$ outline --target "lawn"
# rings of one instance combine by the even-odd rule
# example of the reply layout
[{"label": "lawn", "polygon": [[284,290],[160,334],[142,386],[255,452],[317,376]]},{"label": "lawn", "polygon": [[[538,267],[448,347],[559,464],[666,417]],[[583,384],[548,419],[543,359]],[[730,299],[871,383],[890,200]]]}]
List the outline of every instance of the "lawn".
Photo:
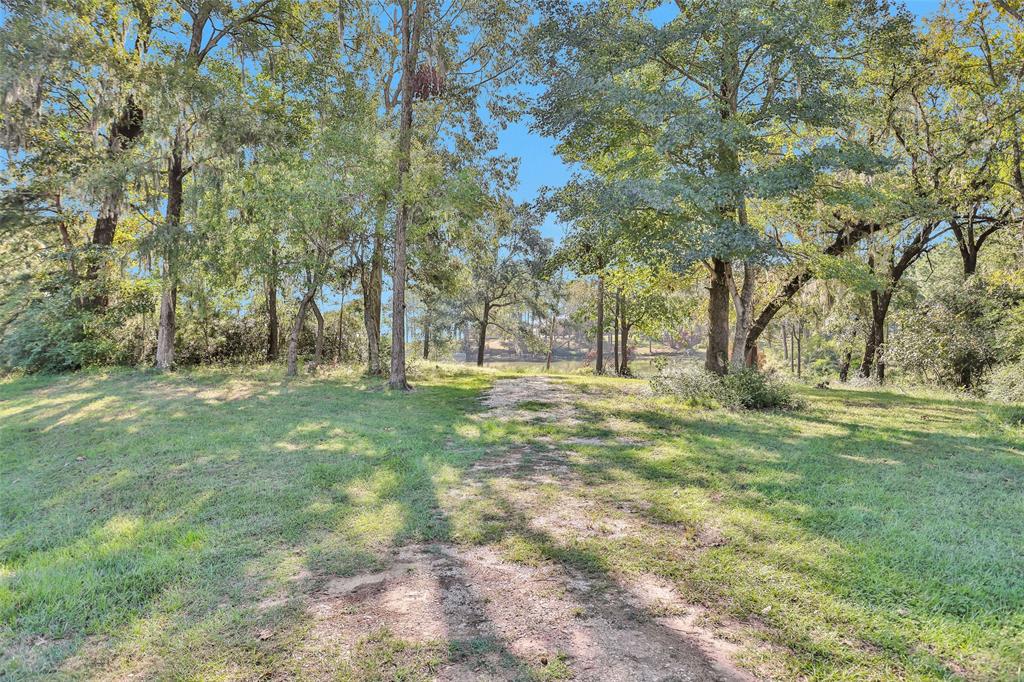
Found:
[{"label": "lawn", "polygon": [[[460,557],[486,551],[525,571],[566,570],[611,586],[663,585],[671,596],[633,615],[656,620],[682,610],[742,668],[760,677],[830,679],[1021,679],[1024,662],[1024,431],[994,405],[946,396],[858,390],[805,390],[806,410],[756,414],[704,410],[644,395],[644,382],[576,376],[559,378],[555,396],[535,395],[505,413],[483,411],[480,394],[504,375],[443,367],[418,377],[412,395],[389,394],[378,382],[344,369],[288,382],[277,368],[191,371],[165,375],[117,372],[12,379],[0,387],[0,677],[227,679],[279,678],[428,679],[457,664],[511,678],[560,678],[580,674],[578,655],[554,649],[534,659],[511,642],[456,635],[454,624],[418,642],[385,623],[363,619],[350,597],[336,599],[337,580],[394,574],[400,554],[457,549]],[[331,621],[345,622],[347,648],[328,638],[316,614],[331,596]],[[598,603],[584,599],[570,608],[584,623]]]}]

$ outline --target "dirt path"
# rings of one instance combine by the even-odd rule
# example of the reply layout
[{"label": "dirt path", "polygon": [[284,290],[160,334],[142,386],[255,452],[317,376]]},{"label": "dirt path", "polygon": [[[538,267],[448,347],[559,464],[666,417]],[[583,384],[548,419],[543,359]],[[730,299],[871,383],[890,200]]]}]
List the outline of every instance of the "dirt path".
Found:
[{"label": "dirt path", "polygon": [[[320,658],[324,649],[337,651],[343,660],[385,660],[408,679],[469,680],[570,679],[599,682],[636,681],[729,681],[753,679],[728,662],[737,647],[704,627],[702,610],[684,602],[669,582],[647,574],[628,578],[585,569],[573,561],[509,559],[510,542],[524,537],[571,555],[581,538],[626,536],[648,532],[644,521],[622,514],[610,515],[570,491],[579,486],[563,454],[550,444],[523,444],[474,465],[464,485],[451,490],[441,505],[450,510],[481,504],[496,506],[511,532],[491,544],[471,546],[447,544],[411,545],[398,550],[386,571],[330,580],[310,606],[316,652],[297,652],[301,667],[315,676],[338,663]],[[572,388],[541,376],[499,380],[484,399],[490,419],[577,420]],[[554,505],[540,498],[543,487],[564,489]],[[382,631],[389,636],[368,641],[365,633]]]},{"label": "dirt path", "polygon": [[482,402],[488,408],[486,417],[504,420],[531,420],[556,421],[564,425],[578,423],[573,405],[573,396],[568,388],[547,377],[541,376],[527,376],[519,378],[497,380],[492,388],[484,394]]}]

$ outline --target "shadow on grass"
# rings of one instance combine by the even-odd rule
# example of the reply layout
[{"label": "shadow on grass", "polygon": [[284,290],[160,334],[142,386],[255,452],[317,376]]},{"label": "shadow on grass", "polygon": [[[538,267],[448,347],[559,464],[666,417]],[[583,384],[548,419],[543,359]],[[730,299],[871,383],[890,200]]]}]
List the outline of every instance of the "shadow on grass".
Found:
[{"label": "shadow on grass", "polygon": [[[876,658],[929,676],[950,674],[950,658],[990,657],[989,670],[1008,670],[1024,624],[1024,555],[1024,476],[1020,444],[974,428],[972,404],[860,391],[812,392],[812,408],[804,412],[754,415],[678,410],[637,400],[618,403],[613,411],[589,400],[578,405],[580,425],[499,423],[472,419],[488,377],[471,374],[422,381],[413,397],[382,392],[380,383],[351,375],[285,382],[272,374],[211,373],[165,376],[124,373],[0,385],[0,642],[6,651],[0,671],[15,677],[58,671],[84,677],[115,664],[150,675],[213,676],[227,668],[253,674],[288,674],[289,650],[301,641],[309,616],[290,602],[264,609],[264,601],[315,593],[329,577],[385,567],[397,545],[450,541],[454,532],[437,491],[464,481],[473,463],[513,442],[601,437],[602,445],[575,445],[571,465],[596,494],[634,503],[633,511],[665,525],[720,524],[727,541],[697,557],[677,579],[706,604],[728,604],[732,616],[761,620],[792,653],[802,674],[860,663],[852,648],[879,648]],[[483,501],[494,507],[486,543],[521,536],[549,561],[611,581],[620,561],[590,547],[566,546],[532,527],[501,492],[483,482]],[[646,432],[644,445],[617,444],[610,414]],[[822,642],[822,634],[847,630],[857,642],[837,648]],[[524,671],[504,640],[487,645]],[[461,584],[482,616],[480,596]]]},{"label": "shadow on grass", "polygon": [[[818,391],[806,412],[743,414],[614,401],[615,408],[590,401],[577,405],[586,434],[604,437],[603,444],[576,446],[575,466],[595,494],[636,501],[632,510],[657,522],[719,525],[727,537],[722,547],[711,548],[683,583],[709,600],[731,601],[735,616],[768,622],[809,670],[846,669],[856,661],[842,657],[842,649],[863,649],[865,661],[880,650],[920,674],[942,676],[971,671],[982,676],[1011,674],[1022,664],[1024,611],[1024,465],[1021,437],[985,427],[992,405],[860,391]],[[616,443],[609,416],[639,426],[647,442],[637,445]],[[856,633],[856,646],[823,646],[837,631]],[[548,433],[556,442],[572,434]]]},{"label": "shadow on grass", "polygon": [[[286,382],[264,372],[251,377],[212,372],[164,376],[128,373],[10,382],[0,388],[0,646],[5,653],[0,671],[16,677],[61,669],[85,676],[118,657],[169,667],[159,674],[214,674],[213,662],[230,648],[230,665],[255,670],[273,669],[281,650],[255,635],[265,628],[289,629],[267,619],[283,617],[280,608],[267,613],[253,605],[272,594],[314,589],[323,576],[348,574],[381,566],[395,545],[444,539],[449,533],[436,508],[435,476],[454,476],[486,451],[489,440],[467,421],[488,378],[477,374],[424,382],[412,399],[382,391],[378,382],[353,376]],[[473,437],[456,436],[464,426]]]}]

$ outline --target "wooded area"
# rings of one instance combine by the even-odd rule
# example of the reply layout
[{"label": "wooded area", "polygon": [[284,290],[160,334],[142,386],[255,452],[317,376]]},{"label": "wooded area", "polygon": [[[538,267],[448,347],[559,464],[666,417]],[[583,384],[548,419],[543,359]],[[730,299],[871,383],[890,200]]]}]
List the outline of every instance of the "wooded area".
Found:
[{"label": "wooded area", "polygon": [[[597,372],[626,373],[637,333],[660,346],[700,348],[708,370],[722,375],[731,364],[788,364],[790,340],[799,344],[799,364],[821,377],[886,379],[886,373],[954,388],[1011,392],[1020,364],[1022,280],[1021,21],[1013,3],[953,3],[920,20],[897,7],[869,2],[826,4],[740,2],[682,5],[673,12],[626,4],[328,3],[258,0],[242,3],[8,3],[3,26],[3,261],[0,357],[8,369],[59,371],[97,365],[183,366],[214,362],[286,359],[289,374],[328,361],[363,362],[369,374],[388,373],[391,387],[406,387],[405,366],[413,357],[483,359],[487,339],[497,334],[516,355],[588,358]],[[557,151],[577,172],[530,203],[514,201],[518,161],[497,151],[500,128],[521,119],[559,141]],[[550,213],[568,230],[556,246],[538,228]],[[612,363],[600,329],[624,351]],[[565,338],[591,339],[571,351]]]},{"label": "wooded area", "polygon": [[[943,0],[934,6],[893,0],[0,0],[0,679],[741,680],[1019,679],[1024,661],[1024,8],[1021,0]],[[530,158],[551,143],[549,165]]]}]

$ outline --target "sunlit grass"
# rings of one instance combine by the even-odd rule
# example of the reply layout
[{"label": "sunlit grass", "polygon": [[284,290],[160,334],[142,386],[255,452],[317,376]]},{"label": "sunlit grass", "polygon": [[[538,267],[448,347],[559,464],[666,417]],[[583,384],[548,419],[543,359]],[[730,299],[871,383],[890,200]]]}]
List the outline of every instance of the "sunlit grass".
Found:
[{"label": "sunlit grass", "polygon": [[[477,396],[491,375],[445,368],[422,377],[412,396],[390,394],[378,382],[348,371],[286,382],[277,368],[239,370],[202,370],[166,376],[125,372],[93,373],[57,378],[26,378],[0,384],[0,631],[1,671],[15,678],[59,670],[90,678],[97,669],[125,666],[143,674],[168,674],[171,670],[216,677],[218,664],[250,678],[275,667],[276,646],[254,637],[267,618],[252,603],[269,585],[299,590],[294,576],[344,574],[378,566],[394,544],[446,536],[436,514],[435,477],[459,471],[487,450],[486,438],[462,439],[457,433],[478,408]],[[180,645],[194,637],[209,639],[195,649]]]},{"label": "sunlit grass", "polygon": [[[347,368],[286,382],[279,368],[207,369],[166,375],[98,371],[59,378],[25,377],[0,382],[0,673],[12,679],[42,676],[216,678],[300,677],[288,654],[310,631],[299,599],[321,588],[326,578],[386,567],[395,547],[413,542],[493,543],[507,560],[532,565],[553,561],[613,577],[652,574],[671,581],[685,599],[740,627],[741,663],[783,679],[1017,679],[1024,664],[1024,431],[1007,418],[1006,407],[934,393],[804,389],[808,409],[783,413],[707,411],[645,396],[643,381],[561,375],[577,396],[576,423],[506,422],[480,417],[479,393],[503,373],[432,364],[416,370],[416,392],[401,396]],[[567,465],[577,486],[544,483],[531,488],[536,509],[513,508],[504,487],[486,485],[452,503],[445,494],[465,483],[469,467],[483,456],[500,456],[507,446],[547,449]],[[608,519],[640,518],[648,531],[557,539],[528,527],[528,520],[574,497],[588,501],[587,521],[599,527]],[[412,677],[429,675],[456,650],[399,642],[367,632],[374,655],[401,661]],[[355,663],[346,675],[372,678],[375,670]]]}]

